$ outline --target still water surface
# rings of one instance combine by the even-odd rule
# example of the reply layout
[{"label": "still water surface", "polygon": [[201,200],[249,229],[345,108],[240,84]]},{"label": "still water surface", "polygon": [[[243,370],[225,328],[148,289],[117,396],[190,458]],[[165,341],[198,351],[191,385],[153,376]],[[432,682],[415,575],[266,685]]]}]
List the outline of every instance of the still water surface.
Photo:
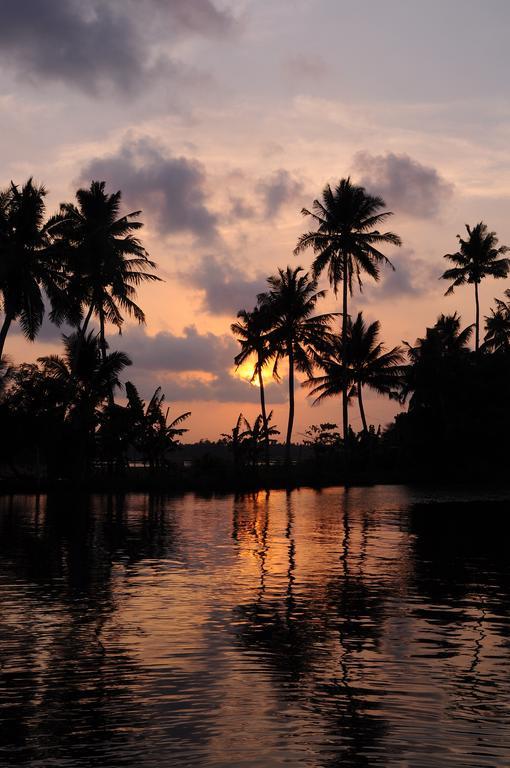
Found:
[{"label": "still water surface", "polygon": [[225,768],[368,766],[399,768],[510,766],[510,564],[505,526],[510,502],[485,499],[469,503],[452,497],[434,505],[429,495],[399,486],[360,489],[260,493],[252,496],[215,498],[93,497],[89,500],[22,497],[0,498],[0,766],[135,768]]}]

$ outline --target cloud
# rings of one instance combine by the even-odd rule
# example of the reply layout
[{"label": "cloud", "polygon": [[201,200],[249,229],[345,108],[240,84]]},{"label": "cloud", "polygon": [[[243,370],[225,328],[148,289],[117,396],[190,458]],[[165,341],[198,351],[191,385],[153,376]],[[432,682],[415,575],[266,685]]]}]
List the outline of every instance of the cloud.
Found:
[{"label": "cloud", "polygon": [[398,213],[403,213],[416,218],[426,218],[438,215],[443,204],[449,200],[453,193],[453,185],[441,177],[435,168],[423,165],[405,154],[372,155],[362,150],[354,156],[353,166],[356,173],[360,176],[359,181],[369,192],[381,195],[389,206]]},{"label": "cloud", "polygon": [[[130,327],[118,341],[111,339],[112,348],[119,348],[128,353],[133,360],[134,366],[130,378],[139,383],[145,396],[151,395],[156,386],[161,385],[169,400],[195,401],[200,400],[226,402],[259,402],[259,389],[231,373],[239,346],[232,336],[198,332],[194,326],[188,326],[180,336],[167,332],[160,332],[153,336],[148,336],[143,328]],[[274,385],[271,389],[271,401],[277,403],[286,402],[285,388]]]},{"label": "cloud", "polygon": [[181,372],[202,372],[217,373],[232,367],[234,357],[238,350],[238,345],[231,335],[216,335],[212,333],[200,334],[192,324],[183,330],[183,335],[178,336],[168,332],[162,331],[153,336],[148,336],[143,327],[130,327],[123,335],[120,342],[112,346],[119,346],[136,360],[136,365],[149,370]]},{"label": "cloud", "polygon": [[328,74],[328,69],[324,60],[321,56],[302,53],[297,53],[285,59],[283,63],[284,69],[288,75],[300,82],[305,79],[313,81],[324,78]]},{"label": "cloud", "polygon": [[[166,49],[169,44],[189,34],[217,35],[228,32],[234,25],[233,18],[225,11],[220,11],[211,0],[60,0],[25,0],[21,2],[6,0],[2,5],[2,22],[0,26],[0,61],[23,78],[37,82],[54,81],[68,84],[92,95],[111,88],[125,94],[136,92],[160,71],[176,70],[175,64]],[[162,40],[166,45],[157,45]]]},{"label": "cloud", "polygon": [[181,156],[175,157],[168,155],[151,138],[127,139],[114,155],[93,159],[81,172],[80,181],[89,184],[92,179],[105,181],[115,189],[121,189],[125,200],[129,204],[146,210],[153,219],[160,233],[167,235],[176,233],[189,232],[203,242],[209,242],[217,238],[217,216],[207,207],[206,176],[205,168],[198,161]]},{"label": "cloud", "polygon": [[[200,401],[230,403],[245,403],[258,404],[260,400],[259,389],[248,382],[226,372],[220,372],[209,380],[205,380],[195,376],[155,375],[148,375],[144,371],[141,376],[135,372],[132,377],[135,384],[139,385],[144,397],[150,397],[157,386],[161,386],[168,401],[181,401],[187,403]],[[286,389],[284,385],[279,386],[271,384],[269,390],[266,394],[271,405],[280,404],[286,402]]]},{"label": "cloud", "polygon": [[381,270],[381,280],[378,284],[366,283],[359,298],[361,303],[374,303],[408,297],[417,297],[422,296],[432,290],[437,290],[437,282],[440,272],[437,266],[415,256],[413,250],[404,248],[397,253],[391,255],[390,259],[395,268],[395,272],[388,267]]},{"label": "cloud", "polygon": [[263,199],[266,217],[271,218],[275,218],[278,214],[284,205],[294,200],[299,196],[303,194],[304,189],[304,185],[302,181],[294,177],[285,169],[279,169],[273,173],[270,177],[260,180],[257,186],[257,190]]},{"label": "cloud", "polygon": [[252,277],[248,276],[236,263],[225,258],[220,258],[214,255],[208,255],[202,257],[190,270],[177,274],[180,280],[193,288],[203,291],[203,308],[212,314],[233,316],[242,308],[249,309],[253,308],[257,301],[257,294],[262,292],[267,288],[266,275],[260,272]]}]

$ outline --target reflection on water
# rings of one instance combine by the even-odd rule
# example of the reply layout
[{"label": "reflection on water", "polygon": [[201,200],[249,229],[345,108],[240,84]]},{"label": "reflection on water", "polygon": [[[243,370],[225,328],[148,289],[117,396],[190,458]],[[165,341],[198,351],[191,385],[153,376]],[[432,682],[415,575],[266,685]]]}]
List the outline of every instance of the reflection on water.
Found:
[{"label": "reflection on water", "polygon": [[144,496],[95,497],[90,500],[23,497],[0,498],[0,764],[8,766],[166,767],[381,766],[395,767],[504,766],[510,765],[510,567],[504,530],[510,504],[502,500],[426,504],[430,499],[401,486],[358,489],[261,493],[246,497],[161,499]]}]

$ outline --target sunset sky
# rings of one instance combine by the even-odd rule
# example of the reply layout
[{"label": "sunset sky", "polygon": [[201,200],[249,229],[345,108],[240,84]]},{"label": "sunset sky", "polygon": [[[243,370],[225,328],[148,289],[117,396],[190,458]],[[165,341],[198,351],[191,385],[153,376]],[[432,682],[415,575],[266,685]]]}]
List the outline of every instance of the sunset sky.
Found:
[{"label": "sunset sky", "polygon": [[[509,47],[510,5],[507,0],[358,0],[231,0],[3,0],[0,33],[0,186],[32,176],[47,186],[49,214],[91,179],[105,180],[111,191],[122,189],[126,210],[143,209],[143,241],[165,281],[142,288],[138,297],[149,321],[144,329],[127,322],[120,339],[112,328],[109,343],[134,357],[128,375],[147,397],[159,383],[178,412],[192,410],[189,439],[216,438],[232,425],[241,409],[250,419],[258,412],[258,390],[233,373],[233,357],[238,348],[229,330],[238,308],[251,309],[269,274],[279,266],[310,266],[312,255],[292,256],[296,240],[307,225],[300,215],[326,185],[347,175],[383,196],[394,215],[390,227],[403,237],[403,248],[386,252],[398,268],[353,297],[352,312],[362,309],[369,320],[379,319],[387,346],[415,340],[441,313],[459,310],[466,325],[474,320],[473,297],[468,287],[444,298],[443,254],[456,250],[456,236],[465,225],[483,221],[510,245],[510,164]],[[36,344],[28,344],[13,330],[4,351],[18,363],[58,349],[60,330],[46,324]],[[313,408],[298,391],[295,438],[311,423],[340,420],[340,401]],[[367,418],[376,425],[390,421],[396,406],[367,393]],[[283,433],[286,419],[286,382],[268,386],[268,399]],[[481,290],[483,315],[509,285],[506,281],[486,281]],[[321,311],[340,307],[329,291]],[[352,408],[352,424],[359,425],[357,410]]]}]

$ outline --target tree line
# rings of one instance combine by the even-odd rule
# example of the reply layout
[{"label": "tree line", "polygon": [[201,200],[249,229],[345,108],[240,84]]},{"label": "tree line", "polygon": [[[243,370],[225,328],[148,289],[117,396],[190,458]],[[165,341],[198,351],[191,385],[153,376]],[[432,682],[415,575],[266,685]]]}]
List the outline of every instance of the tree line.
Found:
[{"label": "tree line", "polygon": [[[444,255],[451,266],[441,276],[450,283],[446,294],[468,283],[474,289],[475,323],[463,328],[458,314],[442,315],[416,342],[385,349],[379,322],[367,323],[362,312],[351,313],[351,298],[367,278],[379,281],[382,268],[395,269],[384,250],[402,245],[399,235],[385,228],[391,214],[382,199],[346,178],[333,187],[328,184],[310,209],[301,211],[312,227],[299,238],[293,254],[313,253],[311,268],[286,266],[267,278],[267,289],[258,295],[253,310],[241,309],[231,328],[240,345],[235,366],[253,363],[253,379],[259,385],[261,413],[252,425],[241,415],[223,441],[249,464],[256,465],[263,454],[267,462],[278,431],[267,408],[264,373],[280,381],[282,362],[286,363],[289,407],[285,441],[286,461],[289,465],[294,426],[296,373],[304,376],[303,384],[316,404],[333,397],[341,401],[341,434],[333,434],[334,423],[309,430],[306,441],[348,453],[369,436],[400,452],[400,462],[410,456],[422,463],[451,451],[463,456],[488,438],[488,424],[504,439],[509,419],[505,396],[510,378],[510,289],[485,318],[485,335],[481,341],[480,281],[488,277],[507,278],[510,266],[506,248],[483,222],[466,227],[467,236],[458,236],[458,251]],[[137,288],[143,283],[160,279],[139,237],[141,211],[121,215],[121,192],[107,193],[104,182],[93,181],[89,188],[77,190],[74,203],[63,203],[57,213],[46,218],[45,189],[29,179],[22,187],[11,183],[0,195],[0,426],[9,439],[1,442],[4,463],[16,455],[59,472],[86,474],[95,458],[120,468],[131,451],[154,467],[162,465],[184,431],[189,412],[171,420],[159,388],[146,405],[132,382],[125,383],[126,405],[115,403],[115,393],[131,360],[124,352],[110,351],[106,330],[109,325],[121,331],[126,316],[145,324],[145,314],[137,302]],[[72,328],[63,338],[63,354],[40,357],[36,363],[12,366],[3,352],[15,321],[28,340],[35,340],[41,328],[47,306],[51,322]],[[408,406],[382,434],[370,427],[363,398],[365,387]],[[317,312],[326,292],[318,287],[324,274],[339,302],[339,312]],[[349,422],[349,406],[357,403],[363,430],[356,437]],[[474,351],[469,347],[474,329]]]},{"label": "tree line", "polygon": [[[467,237],[458,236],[458,250],[443,257],[453,265],[440,276],[451,283],[445,295],[468,283],[474,288],[475,322],[462,330],[459,314],[441,315],[422,339],[387,350],[380,338],[380,322],[367,323],[360,311],[354,318],[348,306],[356,288],[362,292],[365,277],[379,281],[382,267],[395,268],[383,251],[384,246],[401,247],[401,238],[393,231],[380,231],[393,212],[385,210],[385,201],[345,178],[333,188],[328,184],[310,209],[301,210],[314,226],[300,237],[294,250],[295,256],[311,250],[314,258],[309,272],[289,266],[268,278],[268,291],[259,294],[253,311],[241,310],[232,328],[242,347],[234,362],[239,367],[251,357],[255,360],[253,375],[260,388],[261,418],[268,434],[263,372],[267,366],[279,381],[279,362],[286,358],[288,366],[289,407],[286,440],[287,461],[290,455],[294,418],[294,388],[295,370],[305,374],[304,384],[315,404],[333,396],[342,400],[342,441],[345,450],[357,443],[349,422],[349,405],[356,400],[362,425],[362,438],[370,434],[363,398],[364,387],[409,405],[406,414],[400,414],[386,432],[386,442],[399,441],[404,449],[413,440],[431,444],[429,452],[454,445],[466,430],[464,422],[471,417],[473,432],[485,433],[495,425],[508,422],[508,409],[499,402],[506,391],[510,359],[510,290],[505,290],[505,299],[498,299],[485,320],[485,337],[481,345],[479,287],[483,278],[507,278],[510,268],[506,245],[499,245],[497,237],[483,221],[472,227],[466,225]],[[316,307],[326,293],[318,288],[318,280],[324,272],[336,297],[340,294],[340,312],[316,314]],[[318,442],[331,440],[331,425],[314,436]],[[427,457],[414,447],[414,455],[427,464]],[[473,355],[468,345],[474,328],[475,342]],[[468,433],[466,446],[474,441]],[[492,389],[491,403],[486,389]]]}]

